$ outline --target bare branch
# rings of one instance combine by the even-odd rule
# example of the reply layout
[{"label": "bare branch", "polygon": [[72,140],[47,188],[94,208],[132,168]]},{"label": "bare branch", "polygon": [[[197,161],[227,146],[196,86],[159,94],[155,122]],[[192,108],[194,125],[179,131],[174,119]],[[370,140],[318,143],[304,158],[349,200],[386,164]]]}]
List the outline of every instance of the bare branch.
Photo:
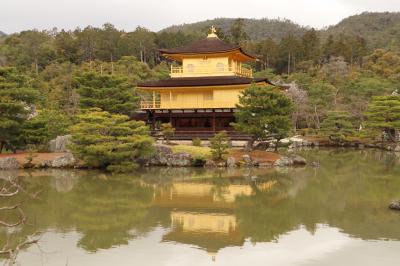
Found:
[{"label": "bare branch", "polygon": [[19,207],[21,204],[16,204],[18,205],[10,206],[0,207],[0,211],[7,210],[13,210]]},{"label": "bare branch", "polygon": [[5,192],[8,190],[6,189],[2,189],[0,193],[0,197],[11,197],[17,195],[19,192],[19,188],[18,188],[13,192],[9,192],[11,193]]},{"label": "bare branch", "polygon": [[14,209],[17,209],[20,215],[20,217],[18,221],[14,223],[9,223],[0,220],[0,225],[7,227],[15,227],[25,223],[26,221],[26,217],[24,213],[20,207],[20,206],[16,205]]}]

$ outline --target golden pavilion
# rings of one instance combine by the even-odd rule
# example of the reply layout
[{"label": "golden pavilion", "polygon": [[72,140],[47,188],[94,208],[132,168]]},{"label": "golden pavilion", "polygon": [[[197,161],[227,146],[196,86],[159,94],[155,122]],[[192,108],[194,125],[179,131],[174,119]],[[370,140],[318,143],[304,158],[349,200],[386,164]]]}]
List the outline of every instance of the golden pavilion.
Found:
[{"label": "golden pavilion", "polygon": [[218,38],[215,28],[211,27],[210,34],[202,40],[177,48],[160,50],[161,55],[170,60],[177,62],[179,66],[171,65],[170,78],[163,80],[146,82],[138,85],[138,89],[142,94],[142,99],[140,105],[141,110],[146,112],[146,120],[155,130],[157,123],[171,123],[176,130],[175,137],[182,139],[195,137],[208,138],[216,132],[224,130],[230,133],[231,137],[240,138],[240,134],[236,134],[230,124],[234,119],[234,115],[240,92],[247,88],[253,83],[263,86],[269,86],[273,85],[265,78],[253,78],[252,69],[246,67],[244,63],[258,60],[253,56],[247,53],[239,46],[226,43]]}]

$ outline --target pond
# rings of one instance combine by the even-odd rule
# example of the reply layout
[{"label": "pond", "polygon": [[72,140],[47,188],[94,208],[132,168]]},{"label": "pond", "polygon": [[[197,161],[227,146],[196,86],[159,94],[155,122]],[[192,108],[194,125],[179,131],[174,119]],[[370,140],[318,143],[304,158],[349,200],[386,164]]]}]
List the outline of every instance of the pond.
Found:
[{"label": "pond", "polygon": [[275,265],[400,265],[400,213],[388,210],[388,203],[394,199],[400,199],[400,158],[392,153],[370,150],[326,150],[321,149],[300,152],[307,160],[320,162],[320,168],[313,167],[282,169],[179,169],[157,168],[140,169],[135,173],[127,175],[110,175],[96,171],[66,171],[46,170],[11,172],[0,172],[4,175],[19,175],[27,192],[41,191],[35,200],[21,194],[15,201],[23,201],[23,209],[29,222],[21,228],[10,230],[0,229],[0,247],[7,241],[11,242],[23,239],[34,233],[38,233],[39,243],[21,250],[18,257],[20,265],[49,265],[53,266],[78,265],[96,266],[109,265]]}]

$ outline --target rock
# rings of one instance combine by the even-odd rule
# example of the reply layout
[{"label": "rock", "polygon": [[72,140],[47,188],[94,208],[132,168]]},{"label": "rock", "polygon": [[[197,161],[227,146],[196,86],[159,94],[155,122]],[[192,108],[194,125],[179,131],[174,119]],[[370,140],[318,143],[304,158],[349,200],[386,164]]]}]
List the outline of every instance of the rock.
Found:
[{"label": "rock", "polygon": [[68,152],[67,146],[71,143],[70,138],[71,140],[71,135],[65,135],[63,136],[57,136],[56,139],[51,140],[49,143],[49,151],[52,152]]},{"label": "rock", "polygon": [[312,161],[310,165],[313,167],[320,167],[320,163],[315,161],[313,163]]},{"label": "rock", "polygon": [[187,153],[183,152],[181,153],[177,153],[171,154],[167,156],[168,160],[167,164],[168,166],[179,167],[188,167],[192,166],[192,160],[193,160],[191,155]]},{"label": "rock", "polygon": [[233,157],[228,157],[226,161],[226,166],[230,168],[232,168],[236,167],[236,159]]},{"label": "rock", "polygon": [[192,164],[192,166],[197,167],[203,167],[205,165],[206,161],[205,159],[201,158],[194,158]]},{"label": "rock", "polygon": [[389,208],[393,210],[399,210],[400,212],[400,201],[394,201],[390,203]]},{"label": "rock", "polygon": [[273,164],[270,162],[263,162],[261,163],[260,164],[259,162],[258,167],[263,168],[268,168],[272,166]]},{"label": "rock", "polygon": [[400,152],[400,145],[398,145],[394,148],[394,152]]},{"label": "rock", "polygon": [[285,167],[293,165],[293,161],[292,159],[288,157],[282,156],[282,157],[274,162],[274,166],[281,167]]},{"label": "rock", "polygon": [[50,160],[45,160],[41,162],[37,165],[37,168],[48,168],[52,167],[52,161]]},{"label": "rock", "polygon": [[51,163],[51,167],[56,168],[71,168],[75,166],[76,161],[72,154],[71,153],[67,153],[65,154],[60,156],[54,159]]},{"label": "rock", "polygon": [[159,166],[167,166],[169,158],[173,153],[172,149],[169,146],[161,144],[157,144],[153,147],[155,147],[155,152],[153,156],[149,159],[149,163],[150,165]]},{"label": "rock", "polygon": [[298,155],[292,155],[290,159],[292,160],[294,166],[295,165],[306,165],[307,163],[306,159]]},{"label": "rock", "polygon": [[246,154],[242,156],[242,161],[244,162],[245,166],[253,166],[252,160],[250,156],[251,155]]},{"label": "rock", "polygon": [[260,150],[264,151],[268,149],[269,145],[269,143],[267,142],[260,142],[253,148],[256,150]]},{"label": "rock", "polygon": [[320,145],[320,143],[316,141],[312,142],[311,141],[311,146],[315,147],[319,147]]},{"label": "rock", "polygon": [[204,166],[207,167],[208,167],[212,168],[217,166],[218,165],[214,162],[216,161],[211,160],[207,160]]},{"label": "rock", "polygon": [[17,169],[19,168],[19,164],[16,158],[9,157],[7,158],[1,158],[0,161],[0,170],[6,170]]},{"label": "rock", "polygon": [[226,162],[225,161],[221,161],[217,163],[216,166],[220,168],[223,168],[227,166]]}]

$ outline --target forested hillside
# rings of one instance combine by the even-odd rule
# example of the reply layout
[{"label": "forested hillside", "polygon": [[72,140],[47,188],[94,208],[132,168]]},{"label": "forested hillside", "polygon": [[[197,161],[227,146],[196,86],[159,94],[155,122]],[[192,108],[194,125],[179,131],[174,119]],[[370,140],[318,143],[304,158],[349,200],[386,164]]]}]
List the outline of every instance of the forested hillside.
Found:
[{"label": "forested hillside", "polygon": [[[400,78],[400,45],[397,39],[398,13],[365,13],[348,19],[324,31],[304,28],[284,20],[220,19],[182,26],[175,26],[159,32],[153,32],[145,28],[139,27],[130,32],[117,29],[111,23],[99,28],[89,26],[71,31],[59,30],[42,31],[28,30],[5,36],[0,43],[0,100],[9,112],[0,112],[0,146],[19,147],[43,145],[56,135],[67,133],[71,125],[75,123],[77,113],[90,108],[99,108],[114,114],[123,114],[131,116],[137,105],[139,96],[135,89],[136,84],[141,81],[168,78],[170,64],[177,64],[160,56],[157,49],[181,46],[206,36],[208,25],[216,23],[219,35],[224,41],[240,45],[248,52],[257,56],[260,60],[249,65],[257,77],[268,77],[275,83],[293,84],[289,93],[295,102],[296,110],[293,117],[294,128],[318,133],[324,121],[331,113],[330,122],[346,117],[356,129],[363,128],[367,123],[367,110],[373,96],[389,95],[399,88]],[[13,106],[18,106],[18,110],[8,110]],[[346,112],[338,115],[331,112]]]},{"label": "forested hillside", "polygon": [[[268,19],[243,19],[244,29],[251,40],[258,41],[269,37],[276,41],[280,41],[285,36],[290,33],[298,37],[302,35],[306,30],[306,28],[285,19]],[[186,34],[193,34],[203,36],[207,32],[211,25],[219,28],[225,35],[229,34],[231,26],[236,20],[232,18],[216,18],[218,19],[208,20],[200,22],[187,24],[171,26],[161,31],[176,33],[180,31]]]},{"label": "forested hillside", "polygon": [[352,16],[345,19],[336,25],[329,27],[326,31],[322,31],[322,34],[326,37],[329,35],[338,35],[342,34],[347,35],[359,35],[366,39],[369,47],[374,48],[398,48],[400,39],[400,13],[391,13],[387,12],[383,13],[370,13],[366,12],[359,15]]}]

